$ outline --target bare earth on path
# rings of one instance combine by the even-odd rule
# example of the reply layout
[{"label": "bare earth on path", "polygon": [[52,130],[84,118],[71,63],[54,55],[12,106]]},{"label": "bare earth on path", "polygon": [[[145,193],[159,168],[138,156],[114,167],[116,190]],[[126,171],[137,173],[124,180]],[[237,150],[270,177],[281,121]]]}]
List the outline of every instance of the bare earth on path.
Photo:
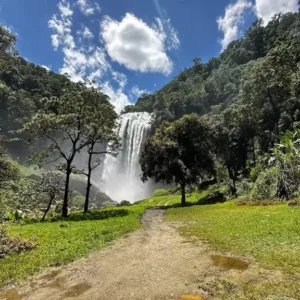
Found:
[{"label": "bare earth on path", "polygon": [[[176,229],[176,224],[167,223],[163,221],[164,210],[153,209],[147,211],[143,217],[144,229],[132,233],[103,250],[95,252],[88,257],[76,261],[62,268],[50,270],[36,278],[30,284],[5,292],[0,299],[15,300],[21,299],[46,300],[76,299],[101,300],[154,300],[177,299],[204,299],[210,294],[202,287],[229,274],[221,270],[213,264],[206,246],[200,242],[194,243],[180,236]],[[232,271],[232,277],[236,276],[239,280],[247,275],[246,271]],[[192,298],[180,298],[187,294],[199,295]],[[208,299],[218,299],[210,297]]]}]

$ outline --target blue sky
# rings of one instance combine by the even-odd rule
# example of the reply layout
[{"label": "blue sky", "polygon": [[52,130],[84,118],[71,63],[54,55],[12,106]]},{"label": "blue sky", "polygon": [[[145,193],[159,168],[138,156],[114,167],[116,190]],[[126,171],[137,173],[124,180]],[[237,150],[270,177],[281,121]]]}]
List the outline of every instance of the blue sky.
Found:
[{"label": "blue sky", "polygon": [[190,0],[1,0],[0,4],[0,22],[18,35],[18,49],[21,55],[31,62],[47,67],[56,72],[68,73],[73,81],[78,81],[85,77],[93,78],[109,96],[119,112],[125,105],[135,101],[144,92],[153,92],[167,83],[182,69],[191,65],[193,57],[201,57],[204,62],[211,57],[216,56],[227,46],[229,42],[243,34],[244,30],[259,16],[267,23],[275,13],[293,11],[297,11],[297,0],[214,0],[208,1]]}]

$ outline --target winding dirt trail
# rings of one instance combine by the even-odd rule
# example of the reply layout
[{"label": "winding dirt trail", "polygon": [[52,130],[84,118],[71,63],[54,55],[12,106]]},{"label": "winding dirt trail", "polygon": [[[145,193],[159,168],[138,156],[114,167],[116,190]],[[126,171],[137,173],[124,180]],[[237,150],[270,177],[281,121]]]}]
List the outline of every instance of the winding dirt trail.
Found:
[{"label": "winding dirt trail", "polygon": [[[228,275],[238,281],[259,280],[263,279],[261,273],[253,273],[253,269],[249,271],[223,271],[214,265],[209,255],[209,251],[204,244],[189,241],[180,236],[176,229],[177,225],[164,222],[163,217],[164,211],[159,209],[153,209],[147,211],[143,217],[144,229],[132,233],[126,237],[115,242],[112,246],[96,252],[87,257],[76,261],[62,268],[50,270],[34,279],[31,283],[17,289],[6,291],[0,298],[8,300],[58,300],[67,299],[90,300],[157,300],[180,299],[193,300],[210,299],[220,299],[210,294],[209,286]],[[196,296],[181,297],[188,294],[198,295]]]},{"label": "winding dirt trail", "polygon": [[180,299],[181,294],[201,294],[199,283],[216,271],[203,246],[196,245],[187,241],[176,232],[176,226],[163,222],[163,210],[154,209],[147,211],[143,217],[145,229],[134,232],[127,237],[117,241],[110,247],[92,254],[87,258],[81,259],[60,269],[49,271],[37,278],[28,285],[18,289],[19,299],[16,291],[12,290],[6,293],[7,299],[14,299],[55,300],[59,299],[102,300],[141,300]]}]

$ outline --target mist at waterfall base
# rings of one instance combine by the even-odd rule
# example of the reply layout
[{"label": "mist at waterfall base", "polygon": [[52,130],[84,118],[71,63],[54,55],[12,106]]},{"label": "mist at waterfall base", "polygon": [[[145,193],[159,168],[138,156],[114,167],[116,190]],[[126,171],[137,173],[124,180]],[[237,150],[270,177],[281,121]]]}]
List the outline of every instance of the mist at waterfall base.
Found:
[{"label": "mist at waterfall base", "polygon": [[142,113],[128,113],[120,116],[120,120],[119,135],[122,141],[122,149],[117,158],[108,155],[105,157],[101,175],[100,189],[115,201],[119,202],[123,200],[134,202],[150,196],[153,189],[151,182],[143,183],[140,178],[141,172],[139,161],[143,141],[149,136],[151,127],[151,115],[144,112]]}]

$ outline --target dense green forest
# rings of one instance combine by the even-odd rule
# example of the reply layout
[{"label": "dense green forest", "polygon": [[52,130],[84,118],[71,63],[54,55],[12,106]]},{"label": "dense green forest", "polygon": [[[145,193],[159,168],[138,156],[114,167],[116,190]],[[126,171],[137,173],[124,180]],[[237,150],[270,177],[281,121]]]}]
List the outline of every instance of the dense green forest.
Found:
[{"label": "dense green forest", "polygon": [[[192,144],[197,143],[195,131],[193,137],[188,134],[198,127],[190,124],[190,130],[184,124],[180,129],[187,135],[185,140],[170,134],[176,125],[171,123],[181,118],[188,114],[195,113],[201,116],[199,122],[207,122],[207,130],[201,141],[207,140],[211,145],[210,151],[215,163],[215,171],[218,181],[229,183],[232,196],[247,194],[251,199],[275,198],[289,198],[298,193],[297,183],[299,175],[297,160],[300,112],[300,13],[295,13],[275,15],[268,25],[264,26],[261,20],[256,20],[245,33],[244,37],[232,42],[219,57],[210,59],[207,63],[202,63],[200,58],[195,58],[193,67],[184,70],[163,88],[152,95],[143,95],[135,105],[126,107],[124,112],[147,111],[153,114],[153,132],[158,129],[155,137],[147,144],[141,161],[145,172],[158,181],[181,183],[184,176],[189,183],[191,170],[187,165],[194,166],[196,162],[191,162],[189,153]],[[156,162],[150,159],[149,148],[150,144],[157,152],[159,143],[162,147],[162,157],[156,157]],[[175,152],[187,169],[179,165],[174,169],[174,164],[168,160]],[[171,181],[160,166],[166,165],[170,165],[169,171],[176,179]],[[156,175],[150,172],[156,164]],[[172,143],[177,145],[176,150],[169,147]],[[169,126],[164,122],[171,122]]]}]

